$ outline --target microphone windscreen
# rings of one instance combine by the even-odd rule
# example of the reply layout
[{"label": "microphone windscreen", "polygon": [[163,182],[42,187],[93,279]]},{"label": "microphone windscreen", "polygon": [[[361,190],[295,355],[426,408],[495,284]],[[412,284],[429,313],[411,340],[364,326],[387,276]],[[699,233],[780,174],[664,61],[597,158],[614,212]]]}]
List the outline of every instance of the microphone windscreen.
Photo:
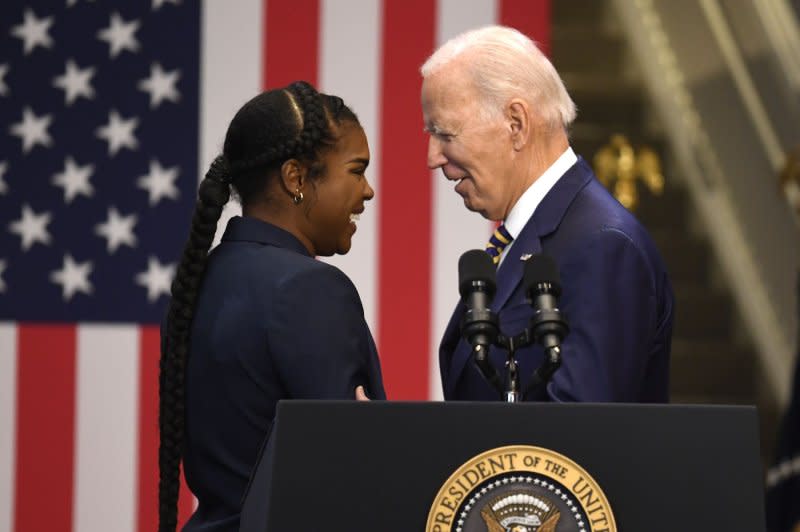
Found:
[{"label": "microphone windscreen", "polygon": [[462,297],[466,297],[475,282],[480,282],[485,284],[485,290],[494,295],[496,283],[496,268],[490,256],[483,250],[475,249],[477,250],[470,250],[461,255],[458,265],[459,277],[459,292]]},{"label": "microphone windscreen", "polygon": [[555,262],[551,257],[541,254],[534,254],[530,259],[525,262],[523,281],[527,293],[538,285],[545,283],[550,284],[552,288],[551,292],[556,296],[560,295],[561,289],[560,277],[558,268]]}]

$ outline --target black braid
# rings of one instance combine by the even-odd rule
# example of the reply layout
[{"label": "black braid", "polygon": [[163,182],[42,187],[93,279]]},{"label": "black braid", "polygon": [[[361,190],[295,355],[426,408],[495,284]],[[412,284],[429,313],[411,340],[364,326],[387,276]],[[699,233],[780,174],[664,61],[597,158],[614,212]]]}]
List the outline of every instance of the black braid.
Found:
[{"label": "black braid", "polygon": [[216,226],[223,208],[230,196],[229,171],[225,157],[219,156],[212,164],[200,185],[189,237],[184,249],[171,290],[172,296],[167,319],[166,338],[160,361],[159,425],[160,433],[159,460],[159,532],[174,532],[177,525],[177,506],[180,482],[180,469],[184,432],[184,379],[189,347],[190,327],[200,284],[205,267],[207,254],[214,237]]},{"label": "black braid", "polygon": [[333,140],[321,95],[310,85],[304,82],[296,82],[289,86],[289,91],[296,95],[299,105],[303,112],[303,128],[298,141],[299,155],[310,157],[315,155],[321,144],[331,144]]}]

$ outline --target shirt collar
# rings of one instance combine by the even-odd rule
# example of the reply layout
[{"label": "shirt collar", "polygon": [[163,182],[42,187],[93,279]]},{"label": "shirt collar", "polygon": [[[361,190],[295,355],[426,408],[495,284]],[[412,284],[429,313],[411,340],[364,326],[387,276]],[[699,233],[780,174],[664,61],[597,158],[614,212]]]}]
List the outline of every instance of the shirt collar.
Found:
[{"label": "shirt collar", "polygon": [[543,199],[557,182],[577,161],[577,156],[569,145],[567,148],[551,166],[538,178],[533,182],[517,201],[504,221],[505,228],[513,238],[517,238]]}]

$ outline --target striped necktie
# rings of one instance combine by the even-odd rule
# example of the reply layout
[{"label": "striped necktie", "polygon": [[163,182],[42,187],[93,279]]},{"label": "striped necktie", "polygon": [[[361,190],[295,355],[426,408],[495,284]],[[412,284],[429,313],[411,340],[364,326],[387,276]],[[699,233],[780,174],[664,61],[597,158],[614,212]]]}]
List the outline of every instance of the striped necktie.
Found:
[{"label": "striped necktie", "polygon": [[509,234],[504,225],[500,225],[494,232],[489,241],[486,247],[486,251],[492,258],[495,265],[498,265],[500,261],[501,255],[505,247],[513,241],[513,237]]}]

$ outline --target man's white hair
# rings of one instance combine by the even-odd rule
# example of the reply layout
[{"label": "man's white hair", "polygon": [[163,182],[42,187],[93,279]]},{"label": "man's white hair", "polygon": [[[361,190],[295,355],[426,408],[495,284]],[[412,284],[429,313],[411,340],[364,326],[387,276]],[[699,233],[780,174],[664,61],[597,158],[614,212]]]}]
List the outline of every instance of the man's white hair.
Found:
[{"label": "man's white hair", "polygon": [[508,101],[516,97],[528,102],[535,113],[542,117],[550,127],[561,125],[566,128],[576,117],[576,108],[555,68],[531,39],[513,28],[494,25],[468,31],[449,40],[431,55],[420,69],[423,79],[434,74],[455,59],[462,56],[468,73],[473,81],[484,103],[484,109],[490,117],[498,117]]}]

